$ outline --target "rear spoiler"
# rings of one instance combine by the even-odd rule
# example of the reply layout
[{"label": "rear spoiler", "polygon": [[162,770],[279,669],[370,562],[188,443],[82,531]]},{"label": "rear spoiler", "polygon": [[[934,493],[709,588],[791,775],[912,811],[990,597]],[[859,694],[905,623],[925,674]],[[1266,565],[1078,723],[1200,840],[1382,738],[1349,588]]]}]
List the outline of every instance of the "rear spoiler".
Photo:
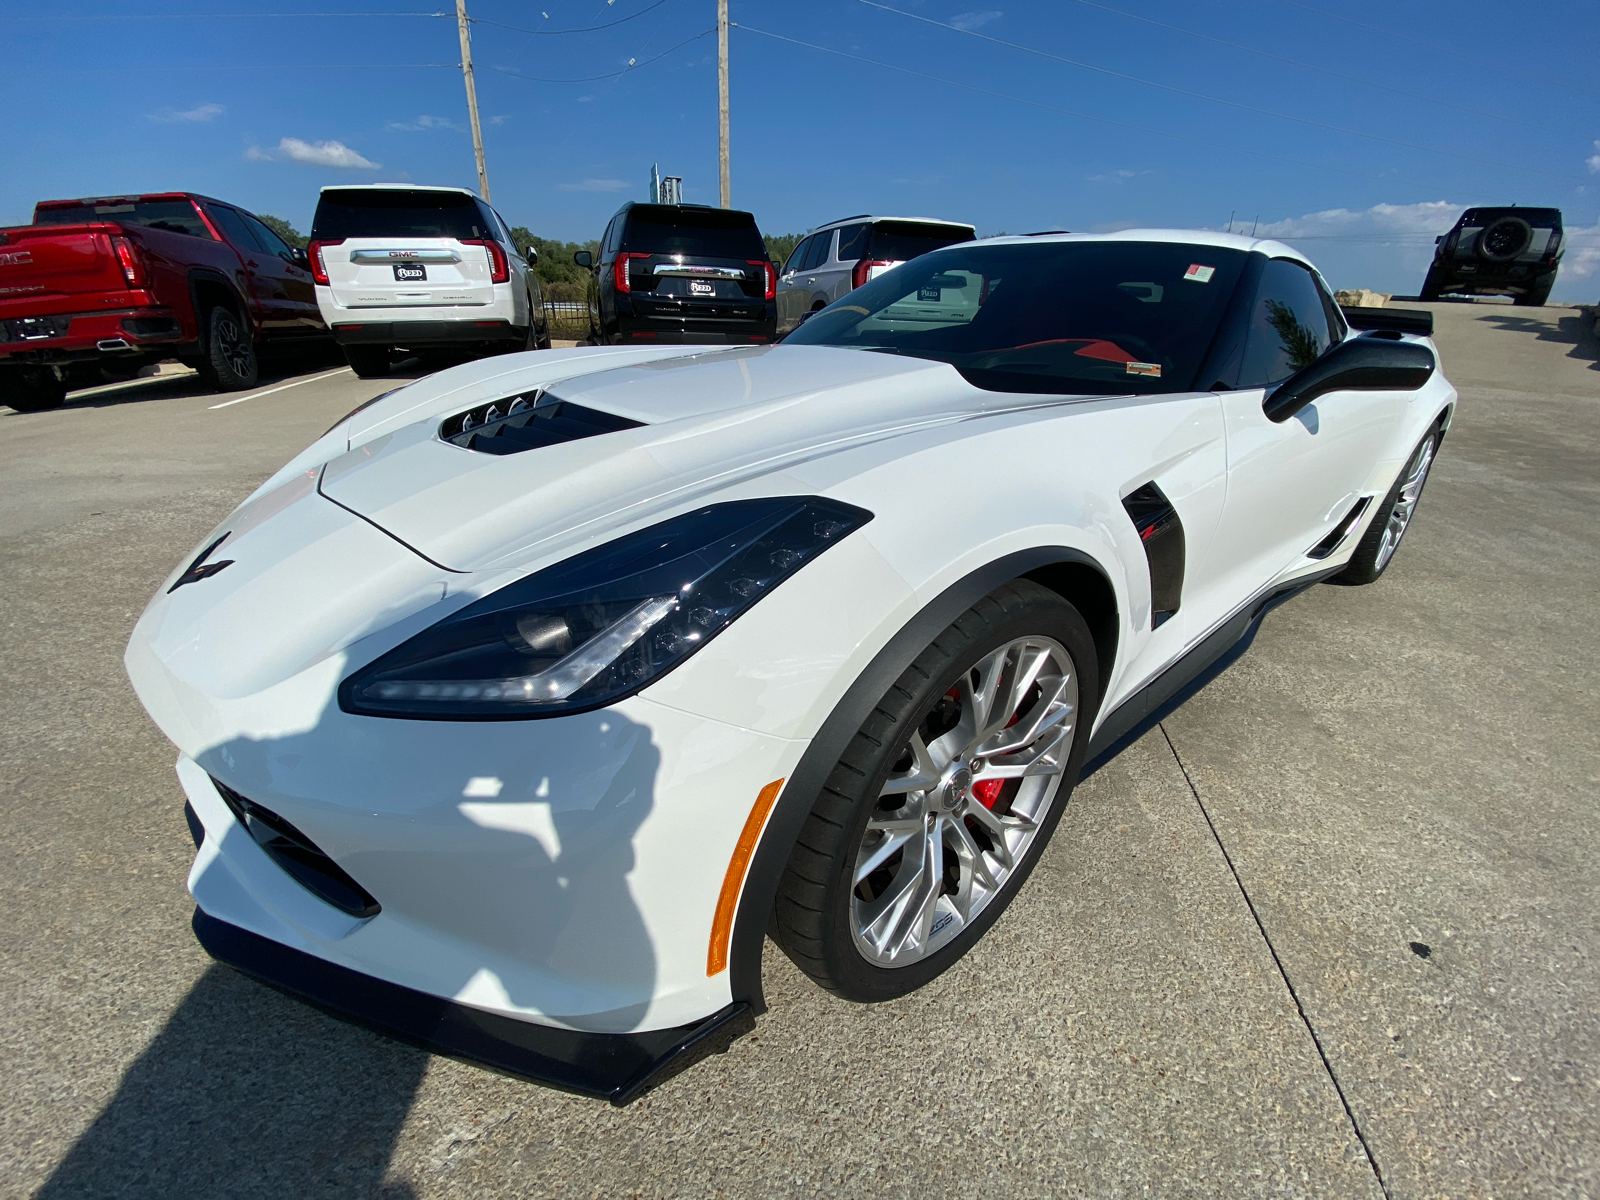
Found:
[{"label": "rear spoiler", "polygon": [[1340,310],[1351,328],[1362,331],[1375,330],[1386,330],[1421,336],[1432,336],[1434,328],[1433,314],[1426,310],[1397,308],[1349,307],[1341,305]]}]

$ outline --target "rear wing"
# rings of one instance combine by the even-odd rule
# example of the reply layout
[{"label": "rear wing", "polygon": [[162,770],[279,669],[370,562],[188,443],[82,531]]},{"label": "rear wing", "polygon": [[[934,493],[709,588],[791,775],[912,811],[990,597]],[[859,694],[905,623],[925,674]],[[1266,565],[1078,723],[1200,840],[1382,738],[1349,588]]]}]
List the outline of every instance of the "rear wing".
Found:
[{"label": "rear wing", "polygon": [[1340,310],[1350,327],[1358,331],[1385,330],[1421,336],[1432,336],[1434,328],[1433,314],[1426,310],[1397,308],[1349,307],[1341,305]]}]

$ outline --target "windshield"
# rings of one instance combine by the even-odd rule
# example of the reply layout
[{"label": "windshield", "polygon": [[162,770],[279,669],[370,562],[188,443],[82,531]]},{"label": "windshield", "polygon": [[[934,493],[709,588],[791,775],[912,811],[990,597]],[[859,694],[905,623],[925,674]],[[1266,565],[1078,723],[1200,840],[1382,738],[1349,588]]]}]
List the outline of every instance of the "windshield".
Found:
[{"label": "windshield", "polygon": [[936,251],[883,274],[818,313],[784,339],[785,344],[827,345],[901,354],[951,363],[973,385],[993,391],[1092,394],[1167,393],[1191,390],[1247,257],[1242,251],[1197,245],[1150,242],[1079,242],[989,245],[977,243]]},{"label": "windshield", "polygon": [[451,238],[463,241],[492,237],[473,197],[464,193],[400,190],[351,189],[322,192],[313,220],[312,239],[330,241],[349,238],[380,237]]}]

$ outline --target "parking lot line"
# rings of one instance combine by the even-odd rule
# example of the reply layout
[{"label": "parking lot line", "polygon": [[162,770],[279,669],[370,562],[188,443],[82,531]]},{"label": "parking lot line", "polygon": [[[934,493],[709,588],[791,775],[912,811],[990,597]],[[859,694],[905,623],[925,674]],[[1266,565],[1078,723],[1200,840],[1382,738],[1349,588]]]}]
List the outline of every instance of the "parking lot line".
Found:
[{"label": "parking lot line", "polygon": [[248,400],[268,395],[309,382],[327,378],[333,375],[347,372],[351,369],[347,366],[313,376],[303,378],[259,392],[229,400],[217,405],[209,406],[210,410],[225,408]]}]

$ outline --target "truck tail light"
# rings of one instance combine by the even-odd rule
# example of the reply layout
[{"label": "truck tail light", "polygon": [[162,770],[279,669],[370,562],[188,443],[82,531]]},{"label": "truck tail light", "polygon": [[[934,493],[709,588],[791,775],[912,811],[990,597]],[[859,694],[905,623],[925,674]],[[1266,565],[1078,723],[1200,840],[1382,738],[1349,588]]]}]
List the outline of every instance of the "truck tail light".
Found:
[{"label": "truck tail light", "polygon": [[509,269],[507,257],[503,248],[496,241],[489,239],[463,239],[461,244],[484,247],[490,261],[491,283],[505,283],[509,281]]},{"label": "truck tail light", "polygon": [[749,265],[758,266],[763,269],[764,281],[764,300],[775,300],[777,272],[775,267],[769,260],[746,260]]},{"label": "truck tail light", "polygon": [[1545,263],[1554,262],[1560,250],[1564,234],[1562,230],[1552,230],[1543,258]]},{"label": "truck tail light", "polygon": [[852,288],[858,288],[868,282],[872,268],[881,266],[886,267],[892,264],[889,260],[873,260],[864,258],[858,261],[852,269]]},{"label": "truck tail light", "polygon": [[341,244],[344,239],[331,239],[329,240],[313,240],[308,244],[307,253],[310,268],[315,284],[329,285],[330,281],[322,253],[324,247]]},{"label": "truck tail light", "polygon": [[648,258],[649,254],[628,252],[618,254],[614,262],[614,278],[616,290],[622,293],[631,293],[631,284],[629,279],[628,264],[629,260]]},{"label": "truck tail light", "polygon": [[129,239],[121,236],[113,236],[111,241],[127,285],[131,288],[142,287],[145,281],[145,273],[143,261],[137,249]]}]

